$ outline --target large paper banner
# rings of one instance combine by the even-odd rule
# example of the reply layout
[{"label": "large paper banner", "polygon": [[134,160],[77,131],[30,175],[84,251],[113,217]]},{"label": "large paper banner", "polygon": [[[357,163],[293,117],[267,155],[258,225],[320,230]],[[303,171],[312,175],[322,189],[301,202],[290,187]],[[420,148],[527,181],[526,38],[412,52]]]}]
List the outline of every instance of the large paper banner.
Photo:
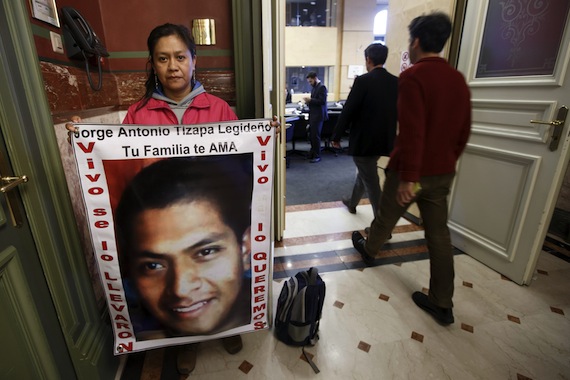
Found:
[{"label": "large paper banner", "polygon": [[268,328],[269,286],[271,278],[272,244],[270,239],[273,160],[275,133],[268,120],[243,120],[238,121],[186,126],[177,125],[167,126],[79,124],[72,140],[95,253],[107,301],[115,337],[114,354],[120,354],[160,347],[208,340]]}]

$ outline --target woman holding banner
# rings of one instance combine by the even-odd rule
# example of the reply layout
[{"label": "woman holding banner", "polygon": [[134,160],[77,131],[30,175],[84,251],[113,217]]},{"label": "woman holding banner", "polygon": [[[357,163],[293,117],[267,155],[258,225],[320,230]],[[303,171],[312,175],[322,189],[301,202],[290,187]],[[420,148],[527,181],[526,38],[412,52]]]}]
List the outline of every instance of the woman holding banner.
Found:
[{"label": "woman holding banner", "polygon": [[[225,101],[207,93],[201,83],[195,79],[196,56],[196,46],[188,28],[182,25],[164,24],[152,30],[147,40],[149,52],[148,75],[145,85],[146,91],[141,100],[130,106],[123,123],[147,125],[192,124],[237,120],[237,116]],[[178,351],[177,364],[179,373],[188,374],[195,368],[197,343],[181,346]],[[238,335],[222,338],[222,342],[227,353],[234,354],[242,349],[242,338]],[[125,188],[130,180],[142,167],[132,168],[132,173],[118,179],[125,182],[117,186]],[[236,236],[236,243],[242,253],[246,247],[249,236]],[[136,160],[143,166],[148,166],[157,160]],[[217,332],[224,323],[215,324],[210,333]],[[278,134],[280,125],[274,115],[272,126],[277,128]],[[69,122],[65,127],[71,132],[75,132],[75,126]],[[72,122],[80,122],[80,117],[72,117]],[[168,325],[166,318],[162,320],[155,315],[157,319]],[[244,270],[247,266],[244,260],[242,264]],[[141,292],[135,286],[135,292]],[[191,330],[180,332],[186,334]]]}]

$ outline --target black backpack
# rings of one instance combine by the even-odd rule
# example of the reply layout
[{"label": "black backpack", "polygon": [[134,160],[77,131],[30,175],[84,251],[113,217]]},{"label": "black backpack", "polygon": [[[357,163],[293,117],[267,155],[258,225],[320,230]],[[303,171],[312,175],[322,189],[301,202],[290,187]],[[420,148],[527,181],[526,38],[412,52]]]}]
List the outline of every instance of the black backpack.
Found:
[{"label": "black backpack", "polygon": [[285,282],[278,299],[275,321],[275,330],[277,338],[286,344],[298,346],[313,345],[319,340],[318,331],[326,290],[325,284],[318,273],[318,269],[314,267],[306,271],[300,271],[296,275]]}]

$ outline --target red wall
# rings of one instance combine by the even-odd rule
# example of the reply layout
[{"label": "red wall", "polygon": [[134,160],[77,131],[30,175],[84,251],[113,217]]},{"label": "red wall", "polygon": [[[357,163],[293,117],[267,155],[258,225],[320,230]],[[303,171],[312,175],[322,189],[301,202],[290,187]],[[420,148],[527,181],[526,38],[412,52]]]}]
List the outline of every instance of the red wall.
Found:
[{"label": "red wall", "polygon": [[[231,0],[212,0],[202,1],[180,0],[98,0],[93,1],[77,0],[56,0],[58,11],[65,6],[75,7],[89,23],[110,53],[111,57],[103,59],[103,85],[100,91],[93,91],[88,83],[84,62],[69,60],[66,55],[52,52],[51,41],[45,36],[51,31],[63,35],[62,29],[32,18],[30,10],[30,19],[34,27],[34,38],[40,61],[40,65],[51,110],[54,116],[107,107],[119,107],[124,108],[139,99],[144,92],[144,83],[146,77],[147,48],[145,43],[149,33],[154,27],[167,22],[182,24],[190,28],[193,18],[213,18],[216,23],[216,46],[198,46],[197,77],[204,85],[207,91],[224,99],[231,105],[235,105],[235,76],[233,60],[233,46]],[[96,84],[98,80],[96,66],[91,66],[92,80]],[[136,57],[124,58],[131,55]]]}]

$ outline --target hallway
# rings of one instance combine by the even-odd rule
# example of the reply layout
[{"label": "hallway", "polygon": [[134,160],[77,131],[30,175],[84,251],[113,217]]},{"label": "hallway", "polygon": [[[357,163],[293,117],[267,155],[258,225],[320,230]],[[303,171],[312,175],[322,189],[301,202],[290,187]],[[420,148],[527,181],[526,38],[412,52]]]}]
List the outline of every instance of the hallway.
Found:
[{"label": "hallway", "polygon": [[[413,291],[428,288],[429,266],[421,228],[401,219],[383,258],[376,261],[378,266],[368,268],[364,266],[350,242],[350,231],[366,227],[371,218],[370,205],[361,203],[355,215],[348,213],[339,201],[309,205],[288,207],[285,238],[275,249],[274,305],[284,280],[301,268],[318,266],[327,286],[327,292],[320,331],[320,342],[306,349],[320,370],[319,377],[330,379],[541,379],[570,378],[570,262],[565,249],[549,243],[549,250],[561,252],[557,256],[544,251],[539,259],[534,282],[530,287],[520,287],[461,252],[455,256],[455,323],[447,327],[440,326],[426,313],[415,306],[410,296]],[[243,335],[244,349],[234,356],[228,355],[218,341],[200,343],[197,366],[188,379],[303,379],[317,376],[302,356],[301,348],[287,346],[274,338],[272,329]],[[130,355],[122,379],[185,379],[176,372],[174,350],[170,348]]]}]

